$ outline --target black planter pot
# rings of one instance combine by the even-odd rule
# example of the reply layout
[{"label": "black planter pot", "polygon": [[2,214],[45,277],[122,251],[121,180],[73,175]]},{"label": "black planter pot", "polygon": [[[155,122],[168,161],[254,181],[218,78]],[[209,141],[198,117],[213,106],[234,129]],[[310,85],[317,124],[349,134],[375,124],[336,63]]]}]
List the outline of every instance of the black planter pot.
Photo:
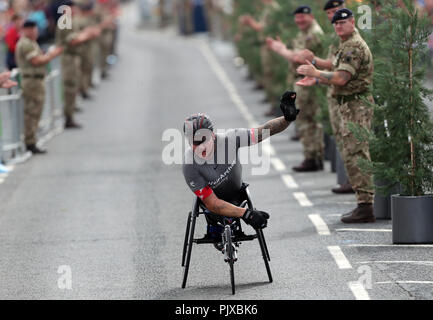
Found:
[{"label": "black planter pot", "polygon": [[343,185],[349,183],[349,182],[345,169],[344,163],[340,154],[337,148],[336,147],[335,153],[337,178],[337,182],[339,185]]},{"label": "black planter pot", "polygon": [[418,244],[433,243],[433,195],[420,196],[416,197],[412,196],[391,195],[392,227],[392,236],[394,244]]},{"label": "black planter pot", "polygon": [[[399,194],[401,192],[400,187],[401,186],[396,186],[386,195],[382,195],[377,192],[375,192],[374,199],[374,214],[376,218],[377,219],[391,220],[391,195],[395,194]],[[375,186],[384,186],[388,184],[384,181],[378,179],[374,179],[374,182]]]}]

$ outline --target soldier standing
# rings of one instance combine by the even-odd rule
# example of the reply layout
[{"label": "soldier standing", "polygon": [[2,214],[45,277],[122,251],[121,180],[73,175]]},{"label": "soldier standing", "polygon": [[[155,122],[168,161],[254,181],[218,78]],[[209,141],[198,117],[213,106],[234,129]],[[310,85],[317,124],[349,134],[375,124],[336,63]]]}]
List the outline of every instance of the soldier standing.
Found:
[{"label": "soldier standing", "polygon": [[308,49],[313,52],[321,51],[320,35],[323,35],[323,31],[315,19],[309,6],[299,6],[293,13],[299,31],[296,37],[292,41],[293,50],[289,50],[281,40],[269,38],[267,40],[269,48],[288,60],[290,68],[287,80],[288,85],[293,87],[297,94],[297,105],[301,109],[297,122],[300,138],[303,145],[304,161],[298,166],[293,167],[293,170],[299,172],[309,172],[323,170],[323,153],[324,155],[323,129],[322,125],[317,119],[320,107],[315,89],[296,85],[295,82],[297,80],[296,68],[305,61],[300,59],[299,53],[304,49]]},{"label": "soldier standing", "polygon": [[81,44],[97,36],[97,32],[92,28],[87,28],[80,32],[78,28],[75,3],[73,1],[69,1],[65,4],[71,8],[72,17],[66,17],[68,18],[72,18],[70,25],[61,25],[58,23],[56,31],[56,43],[64,47],[64,51],[61,58],[61,62],[64,96],[64,104],[65,128],[82,128],[74,120],[74,113],[76,109],[76,96],[79,90],[80,80],[80,63],[81,65],[80,56]]},{"label": "soldier standing", "polygon": [[112,17],[111,5],[110,0],[98,0],[95,10],[96,18],[97,22],[101,23],[109,17],[111,18],[111,22],[104,27],[98,39],[99,49],[99,57],[100,61],[101,77],[104,79],[108,77],[108,69],[109,65],[107,59],[112,52],[114,38],[114,34],[115,26],[114,21]]},{"label": "soldier standing", "polygon": [[[332,95],[332,88],[328,86],[327,95],[327,101],[330,121],[336,143],[341,156],[343,156],[343,152],[340,124],[340,118],[337,101]],[[306,49],[300,55],[303,59],[312,62],[318,69],[325,69],[329,71],[333,70],[332,62],[334,61],[338,46],[338,37],[334,32],[332,35],[331,44],[329,45],[327,59],[321,59],[317,57],[310,51]],[[339,10],[344,8],[344,0],[330,0],[325,4],[324,9],[330,22],[331,22],[335,13]],[[354,191],[349,181],[347,181],[339,187],[332,189],[332,192],[339,194],[354,193]]]},{"label": "soldier standing", "polygon": [[[92,82],[93,67],[94,63],[93,46],[95,39],[91,39],[81,45],[80,56],[81,61],[80,80],[80,92],[81,96],[85,99],[90,99],[89,90],[91,86]],[[79,13],[77,21],[78,26],[78,30],[81,31],[89,27],[95,26],[96,22],[93,12],[93,3],[90,1],[83,1],[77,3]]]},{"label": "soldier standing", "polygon": [[264,6],[263,12],[257,22],[251,15],[244,15],[239,18],[241,24],[249,27],[258,32],[258,38],[260,46],[260,54],[262,73],[260,84],[266,91],[266,101],[270,102],[271,106],[270,110],[264,115],[273,116],[275,113],[275,109],[277,105],[277,102],[272,90],[272,57],[266,45],[265,31],[266,27],[272,23],[271,19],[273,11],[281,9],[278,3],[272,0],[261,0]]},{"label": "soldier standing", "polygon": [[335,14],[332,20],[336,33],[340,39],[340,44],[333,62],[333,72],[329,72],[317,70],[311,63],[301,66],[297,69],[298,73],[304,75],[304,79],[298,81],[298,85],[311,86],[320,83],[332,86],[332,95],[337,101],[341,121],[340,125],[343,149],[343,159],[349,180],[355,191],[358,205],[354,210],[344,215],[341,220],[345,223],[374,222],[373,203],[374,192],[372,186],[371,175],[362,171],[358,164],[358,159],[370,160],[369,147],[368,142],[359,142],[349,129],[348,124],[352,122],[366,129],[370,129],[373,115],[373,110],[367,106],[363,99],[367,99],[371,102],[375,102],[369,90],[373,79],[373,58],[368,46],[355,29],[355,20],[351,11],[347,9],[340,9]]},{"label": "soldier standing", "polygon": [[45,153],[47,151],[39,149],[36,145],[36,135],[40,118],[43,110],[45,95],[45,87],[44,83],[45,75],[45,65],[50,61],[62,53],[63,49],[62,47],[55,48],[44,54],[36,41],[38,37],[38,29],[36,23],[32,21],[26,21],[22,28],[22,35],[17,44],[16,51],[16,60],[22,77],[21,86],[23,93],[24,102],[25,132],[25,143],[28,150],[35,154]]}]

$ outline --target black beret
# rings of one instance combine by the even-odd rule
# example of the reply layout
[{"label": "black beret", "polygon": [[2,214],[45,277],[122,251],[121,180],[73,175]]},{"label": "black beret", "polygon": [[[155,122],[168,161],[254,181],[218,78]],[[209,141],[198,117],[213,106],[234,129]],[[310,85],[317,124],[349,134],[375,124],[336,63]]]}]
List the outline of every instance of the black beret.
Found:
[{"label": "black beret", "polygon": [[71,0],[67,0],[63,2],[62,5],[73,6],[75,6],[75,2]]},{"label": "black beret", "polygon": [[23,28],[32,28],[37,26],[36,22],[32,20],[26,20],[23,25]]},{"label": "black beret", "polygon": [[329,0],[325,5],[323,10],[325,11],[331,9],[338,7],[344,4],[344,0]]},{"label": "black beret", "polygon": [[336,21],[348,19],[348,18],[353,17],[353,12],[348,9],[345,8],[338,10],[334,15],[332,19],[332,23],[333,25]]},{"label": "black beret", "polygon": [[300,14],[311,14],[312,12],[312,11],[311,7],[307,6],[299,6],[293,13],[293,15]]}]

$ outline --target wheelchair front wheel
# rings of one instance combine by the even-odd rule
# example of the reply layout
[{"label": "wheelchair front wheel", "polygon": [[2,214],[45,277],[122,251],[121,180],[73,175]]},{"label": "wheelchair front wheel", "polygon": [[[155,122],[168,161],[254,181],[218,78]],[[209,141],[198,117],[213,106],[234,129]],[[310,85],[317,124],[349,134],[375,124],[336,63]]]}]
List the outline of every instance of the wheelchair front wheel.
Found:
[{"label": "wheelchair front wheel", "polygon": [[234,268],[234,263],[236,260],[235,251],[234,246],[232,240],[232,231],[230,226],[226,225],[225,227],[224,234],[224,239],[225,245],[224,249],[226,250],[226,262],[228,262],[230,267],[230,276],[231,282],[232,292],[233,296],[235,293],[235,289]]}]

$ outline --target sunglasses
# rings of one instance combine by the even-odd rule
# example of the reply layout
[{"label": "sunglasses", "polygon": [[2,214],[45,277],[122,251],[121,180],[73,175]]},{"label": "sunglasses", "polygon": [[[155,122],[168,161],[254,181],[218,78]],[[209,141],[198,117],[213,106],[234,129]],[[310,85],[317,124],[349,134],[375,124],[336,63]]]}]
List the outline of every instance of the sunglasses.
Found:
[{"label": "sunglasses", "polygon": [[193,143],[194,146],[198,146],[206,141],[206,137],[202,137],[201,141],[199,140],[194,140]]}]

